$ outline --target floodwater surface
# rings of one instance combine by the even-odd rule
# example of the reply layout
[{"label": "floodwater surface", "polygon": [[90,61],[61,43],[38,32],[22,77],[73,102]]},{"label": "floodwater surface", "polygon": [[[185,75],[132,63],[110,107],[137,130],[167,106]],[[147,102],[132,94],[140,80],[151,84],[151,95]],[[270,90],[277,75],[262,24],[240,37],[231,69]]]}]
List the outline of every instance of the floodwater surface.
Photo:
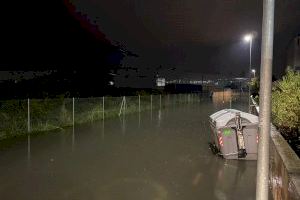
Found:
[{"label": "floodwater surface", "polygon": [[[138,114],[124,115],[119,118],[102,121],[91,124],[78,126],[72,129],[47,134],[36,137],[30,137],[26,140],[7,149],[0,151],[0,199],[6,200],[19,199],[42,200],[61,200],[65,199],[76,200],[190,200],[198,199],[213,200],[255,199],[256,161],[245,161],[225,160],[212,154],[208,146],[210,130],[208,120],[209,115],[229,105],[225,103],[218,105],[209,99],[205,99],[200,102],[187,105],[178,105],[155,111]],[[245,110],[248,102],[233,102],[232,107]]]}]

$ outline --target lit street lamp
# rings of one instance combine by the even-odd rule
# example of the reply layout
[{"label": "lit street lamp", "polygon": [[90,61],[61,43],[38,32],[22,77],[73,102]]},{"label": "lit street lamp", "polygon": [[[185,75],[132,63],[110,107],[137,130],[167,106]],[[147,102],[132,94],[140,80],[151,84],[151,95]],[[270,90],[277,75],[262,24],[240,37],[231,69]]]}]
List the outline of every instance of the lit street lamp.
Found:
[{"label": "lit street lamp", "polygon": [[[248,41],[250,45],[250,50],[249,48],[250,52],[249,50],[250,54],[248,55],[250,55],[249,70],[249,82],[250,84],[251,76],[251,65],[252,65],[251,61],[251,57],[252,51],[251,53],[252,48],[252,44],[253,36],[250,34],[249,34],[245,36],[244,39],[247,43]],[[248,86],[249,90],[248,89],[249,95],[248,93],[249,97],[248,101],[248,108],[250,113],[250,86]]]},{"label": "lit street lamp", "polygon": [[252,73],[254,74],[254,79],[255,77],[256,70],[254,69],[252,69]]}]

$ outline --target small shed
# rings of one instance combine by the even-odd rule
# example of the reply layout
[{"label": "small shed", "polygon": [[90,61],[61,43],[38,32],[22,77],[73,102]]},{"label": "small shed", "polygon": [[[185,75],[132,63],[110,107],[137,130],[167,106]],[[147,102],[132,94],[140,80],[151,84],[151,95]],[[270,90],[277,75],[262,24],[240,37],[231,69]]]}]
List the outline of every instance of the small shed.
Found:
[{"label": "small shed", "polygon": [[258,117],[254,115],[248,113],[233,109],[223,109],[211,115],[210,114],[211,137],[211,141],[210,145],[213,151],[217,153],[227,159],[236,159],[257,160],[258,134]]}]

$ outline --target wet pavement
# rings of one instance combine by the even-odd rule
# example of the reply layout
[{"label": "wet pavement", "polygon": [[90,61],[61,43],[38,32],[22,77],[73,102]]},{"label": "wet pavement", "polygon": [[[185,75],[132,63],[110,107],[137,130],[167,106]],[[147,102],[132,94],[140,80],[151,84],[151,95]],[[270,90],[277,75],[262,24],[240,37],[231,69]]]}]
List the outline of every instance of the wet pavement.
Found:
[{"label": "wet pavement", "polygon": [[[36,137],[30,137],[26,140],[7,149],[0,151],[0,199],[7,200],[15,199],[50,200],[72,199],[111,200],[197,200],[201,199],[210,200],[227,200],[241,199],[246,200],[255,199],[256,161],[245,161],[225,160],[212,154],[208,146],[210,128],[209,130],[208,116],[219,109],[229,105],[213,102],[209,99],[204,99],[199,103],[169,107],[160,111],[156,110],[139,114],[125,115],[120,118],[103,121],[92,124],[77,126],[75,128]],[[242,102],[238,101],[232,103],[232,107],[245,110],[248,104],[247,100]]]}]

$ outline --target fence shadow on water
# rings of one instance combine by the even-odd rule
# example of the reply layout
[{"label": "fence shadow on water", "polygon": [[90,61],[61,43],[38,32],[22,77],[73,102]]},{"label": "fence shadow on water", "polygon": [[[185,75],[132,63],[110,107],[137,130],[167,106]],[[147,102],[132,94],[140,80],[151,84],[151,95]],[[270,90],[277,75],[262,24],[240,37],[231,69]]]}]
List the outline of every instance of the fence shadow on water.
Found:
[{"label": "fence shadow on water", "polygon": [[0,139],[8,138],[20,135],[24,135],[30,132],[40,132],[53,130],[71,126],[76,124],[91,123],[95,121],[116,117],[121,113],[126,114],[142,112],[148,110],[152,111],[153,110],[162,109],[169,106],[199,102],[200,100],[200,95],[196,94],[170,94],[168,95],[157,95],[137,96],[115,97],[77,98],[38,99],[18,100],[6,100],[0,101]]}]

